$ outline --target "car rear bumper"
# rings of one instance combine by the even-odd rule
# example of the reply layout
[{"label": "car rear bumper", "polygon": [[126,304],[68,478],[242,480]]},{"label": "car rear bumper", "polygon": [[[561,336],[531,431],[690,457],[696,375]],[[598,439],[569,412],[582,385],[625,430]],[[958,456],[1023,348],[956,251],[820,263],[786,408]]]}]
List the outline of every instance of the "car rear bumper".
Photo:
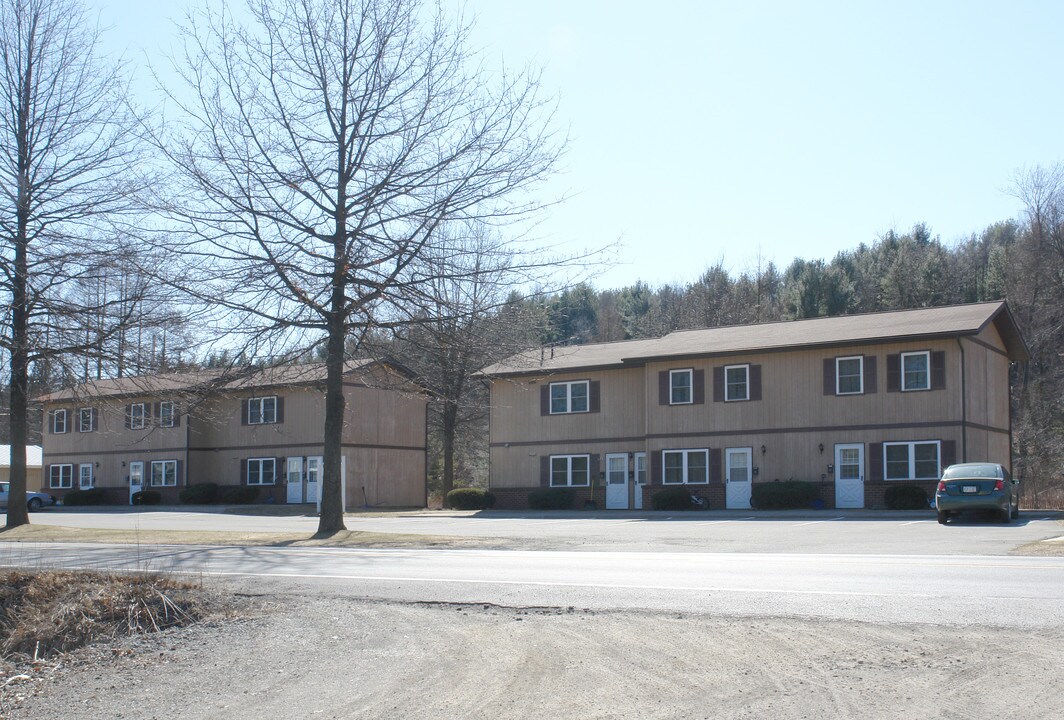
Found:
[{"label": "car rear bumper", "polygon": [[1011,500],[1009,495],[996,494],[983,496],[966,496],[936,495],[936,508],[940,511],[989,510],[1006,511]]}]

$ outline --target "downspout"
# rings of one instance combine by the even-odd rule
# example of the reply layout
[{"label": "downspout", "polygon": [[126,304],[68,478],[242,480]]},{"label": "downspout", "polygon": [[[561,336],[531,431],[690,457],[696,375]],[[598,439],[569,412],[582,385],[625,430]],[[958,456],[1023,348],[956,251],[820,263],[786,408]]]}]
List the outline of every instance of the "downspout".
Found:
[{"label": "downspout", "polygon": [[961,421],[962,439],[961,462],[967,462],[967,424],[966,405],[967,393],[966,372],[965,351],[961,337],[957,337],[957,341],[961,356],[961,392],[962,410]]}]

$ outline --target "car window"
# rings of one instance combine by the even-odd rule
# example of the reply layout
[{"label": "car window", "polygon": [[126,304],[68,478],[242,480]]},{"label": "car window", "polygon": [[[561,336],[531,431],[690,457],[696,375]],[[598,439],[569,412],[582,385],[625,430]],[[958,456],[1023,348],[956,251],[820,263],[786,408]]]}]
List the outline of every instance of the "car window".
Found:
[{"label": "car window", "polygon": [[946,469],[943,475],[943,479],[956,478],[999,478],[999,473],[998,466],[994,465],[955,465]]}]

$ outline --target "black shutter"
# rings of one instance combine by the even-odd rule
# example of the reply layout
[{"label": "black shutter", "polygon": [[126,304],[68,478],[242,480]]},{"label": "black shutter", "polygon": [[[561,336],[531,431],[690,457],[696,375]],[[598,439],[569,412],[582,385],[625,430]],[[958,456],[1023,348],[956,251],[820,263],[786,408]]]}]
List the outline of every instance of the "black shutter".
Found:
[{"label": "black shutter", "polygon": [[54,430],[54,420],[55,410],[49,410],[46,415],[45,424],[45,434],[53,434]]},{"label": "black shutter", "polygon": [[132,429],[132,405],[125,405],[125,429]]},{"label": "black shutter", "polygon": [[722,451],[718,448],[714,448],[709,450],[710,460],[710,482],[715,483],[723,483],[723,468]]},{"label": "black shutter", "polygon": [[275,400],[275,421],[280,424],[284,422],[284,396],[277,396]]},{"label": "black shutter", "polygon": [[693,378],[693,404],[705,404],[705,373],[703,369],[697,369],[692,372]]},{"label": "black shutter", "polygon": [[946,385],[946,374],[945,351],[931,351],[931,390],[945,389]]},{"label": "black shutter", "polygon": [[864,356],[863,363],[863,369],[864,373],[863,384],[865,394],[873,394],[877,393],[877,360],[876,356]]},{"label": "black shutter", "polygon": [[589,381],[589,412],[594,413],[600,413],[600,396],[601,390],[600,385],[600,381],[594,380]]},{"label": "black shutter", "polygon": [[669,405],[671,400],[670,385],[670,374],[668,370],[659,371],[658,378],[658,384],[659,396],[658,401],[659,405]]},{"label": "black shutter", "polygon": [[249,402],[247,398],[241,399],[240,403],[241,425],[249,425],[249,411],[248,406]]},{"label": "black shutter", "polygon": [[176,402],[172,404],[172,421],[174,427],[179,427],[181,424],[181,417]]},{"label": "black shutter", "polygon": [[549,487],[550,483],[550,456],[540,456],[540,474],[539,483],[540,487]]},{"label": "black shutter", "polygon": [[956,442],[953,440],[942,440],[940,447],[940,471],[951,465],[956,463]]},{"label": "black shutter", "polygon": [[550,415],[550,389],[549,384],[545,384],[540,389],[540,415]]},{"label": "black shutter", "polygon": [[714,402],[723,402],[725,398],[725,372],[723,367],[715,367],[713,370],[713,398]]},{"label": "black shutter", "polygon": [[589,481],[592,488],[597,483],[600,466],[600,456],[597,454],[591,454],[589,460]]},{"label": "black shutter", "polygon": [[152,424],[158,425],[161,415],[161,402],[154,402],[150,404],[151,410],[151,418]]},{"label": "black shutter", "polygon": [[663,474],[663,460],[662,451],[658,450],[650,452],[651,463],[649,485],[661,485]]},{"label": "black shutter", "polygon": [[92,431],[97,431],[99,427],[99,413],[100,411],[96,408],[90,408],[91,418],[91,422],[90,426]]},{"label": "black shutter", "polygon": [[871,481],[882,481],[884,476],[883,469],[883,443],[871,443],[869,446],[869,455],[866,462],[867,466],[867,475]]},{"label": "black shutter", "polygon": [[285,465],[286,457],[277,457],[275,461],[274,484],[276,485],[287,479],[287,470]]},{"label": "black shutter", "polygon": [[887,354],[887,392],[900,392],[900,378],[901,374],[900,361],[900,354]]},{"label": "black shutter", "polygon": [[759,365],[749,365],[749,399],[752,401],[760,401],[762,398],[762,367]]},{"label": "black shutter", "polygon": [[240,477],[237,484],[240,485],[244,485],[247,483],[248,469],[248,460],[244,457],[240,462]]},{"label": "black shutter", "polygon": [[825,358],[823,361],[823,395],[836,395],[836,362],[835,358]]},{"label": "black shutter", "polygon": [[183,480],[184,462],[181,460],[177,460],[176,462],[175,483],[180,487],[186,486],[188,483]]}]

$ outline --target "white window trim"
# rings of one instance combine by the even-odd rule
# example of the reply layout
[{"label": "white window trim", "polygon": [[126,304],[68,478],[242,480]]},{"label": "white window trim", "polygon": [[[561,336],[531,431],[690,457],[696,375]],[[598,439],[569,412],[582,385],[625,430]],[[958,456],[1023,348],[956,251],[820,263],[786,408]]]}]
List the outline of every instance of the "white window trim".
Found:
[{"label": "white window trim", "polygon": [[[77,420],[78,424],[78,432],[92,432],[95,419],[95,408],[91,407],[83,407],[78,410],[78,416]],[[86,413],[88,418],[88,426],[86,427],[85,423]]]},{"label": "white window trim", "polygon": [[[247,465],[245,483],[249,486],[255,487],[270,486],[276,485],[277,479],[277,467],[276,458],[272,457],[247,458]],[[263,472],[263,467],[267,461],[273,466],[272,480],[269,482],[262,482]],[[252,483],[252,467],[253,463],[258,465],[257,481]]]},{"label": "white window trim", "polygon": [[[553,415],[570,414],[580,414],[590,412],[590,380],[577,380],[575,381],[553,382],[549,384],[548,395],[548,404],[549,414]],[[584,410],[572,410],[572,388],[577,385],[583,385],[586,389],[585,395],[587,406]],[[555,411],[553,400],[553,388],[563,386],[566,388],[566,409],[562,411]]]},{"label": "white window trim", "polygon": [[[725,402],[729,402],[748,401],[750,397],[750,364],[739,364],[737,365],[726,365],[724,368],[724,388]],[[743,368],[745,371],[745,397],[729,397],[729,392],[728,371],[734,369]]]},{"label": "white window trim", "polygon": [[[693,369],[688,368],[686,369],[669,370],[669,405],[680,405],[693,404],[694,400],[694,386],[693,382],[694,374]],[[688,393],[688,399],[684,401],[677,401],[673,395],[675,388],[673,384],[673,376],[681,374],[686,374],[688,379],[687,387]]]},{"label": "white window trim", "polygon": [[[95,486],[94,464],[90,463],[79,464],[79,489],[85,490],[90,489]],[[88,484],[85,483],[85,471],[88,470]]]},{"label": "white window trim", "polygon": [[[49,466],[49,489],[71,489],[73,485],[73,464],[53,464]],[[55,468],[59,468],[59,473],[58,484],[55,480],[53,473]],[[64,484],[64,475],[66,481]]]},{"label": "white window trim", "polygon": [[[277,415],[278,395],[271,396],[253,397],[248,400],[247,409],[247,421],[249,425],[273,424],[277,422]],[[265,402],[269,400],[273,400],[273,411],[272,418],[268,420],[265,417],[264,408]],[[252,407],[253,403],[258,405],[258,420],[253,420]]]},{"label": "white window trim", "polygon": [[[837,395],[857,395],[864,394],[864,373],[863,354],[856,356],[837,357],[835,369],[836,383],[835,391]],[[856,359],[859,363],[859,389],[856,391],[843,392],[840,388],[841,373],[840,370],[840,363],[844,361],[850,361]]]},{"label": "white window trim", "polygon": [[[145,403],[141,402],[142,403],[131,403],[129,413],[130,411],[130,420],[129,418],[130,429],[134,430],[143,429],[145,426],[146,410]],[[137,417],[136,408],[140,408],[139,418]]]},{"label": "white window trim", "polygon": [[[177,460],[152,460],[149,472],[149,481],[151,487],[174,487],[178,484],[177,471]],[[165,481],[166,475],[166,468],[169,464],[173,466],[173,482],[169,483]],[[162,482],[156,482],[155,470],[157,466],[162,468]]]},{"label": "white window trim", "polygon": [[[900,353],[899,364],[899,384],[901,392],[915,392],[931,390],[931,355],[930,351],[913,351]],[[926,357],[926,386],[915,388],[906,388],[905,375],[905,361],[907,357],[918,356],[918,355]]]},{"label": "white window trim", "polygon": [[[881,459],[883,472],[881,477],[888,482],[908,482],[915,481],[936,480],[941,476],[942,468],[941,442],[937,440],[917,440],[915,441],[884,442]],[[937,455],[935,476],[923,477],[917,477],[915,470],[916,463],[915,450],[915,445],[931,445],[935,445]],[[895,446],[908,446],[908,472],[906,478],[888,478],[887,449]]]},{"label": "white window trim", "polygon": [[[171,401],[161,401],[159,404],[159,427],[170,428],[174,427],[174,417],[176,410],[174,403]],[[163,408],[168,406],[170,411],[169,416],[169,423],[165,423],[163,420],[164,416]]]},{"label": "white window trim", "polygon": [[[591,466],[589,454],[574,454],[572,455],[550,455],[548,465],[548,486],[553,488],[562,487],[590,487]],[[587,474],[587,482],[577,483],[573,483],[573,460],[577,458],[583,458],[586,460]],[[562,485],[554,484],[554,461],[557,459],[566,459],[566,484]]]},{"label": "white window trim", "polygon": [[[68,425],[67,410],[65,409],[58,409],[53,411],[53,425],[52,430],[53,434],[66,434]],[[62,429],[60,429],[60,418],[62,418]]]},{"label": "white window trim", "polygon": [[[663,485],[677,486],[690,484],[703,485],[709,484],[710,469],[709,464],[709,449],[674,449],[674,450],[662,450],[662,468],[661,479]],[[670,482],[666,480],[665,464],[665,457],[670,454],[682,454],[682,481],[678,483],[676,482]],[[705,480],[691,481],[689,477],[689,457],[695,454],[702,454],[705,458]]]}]

